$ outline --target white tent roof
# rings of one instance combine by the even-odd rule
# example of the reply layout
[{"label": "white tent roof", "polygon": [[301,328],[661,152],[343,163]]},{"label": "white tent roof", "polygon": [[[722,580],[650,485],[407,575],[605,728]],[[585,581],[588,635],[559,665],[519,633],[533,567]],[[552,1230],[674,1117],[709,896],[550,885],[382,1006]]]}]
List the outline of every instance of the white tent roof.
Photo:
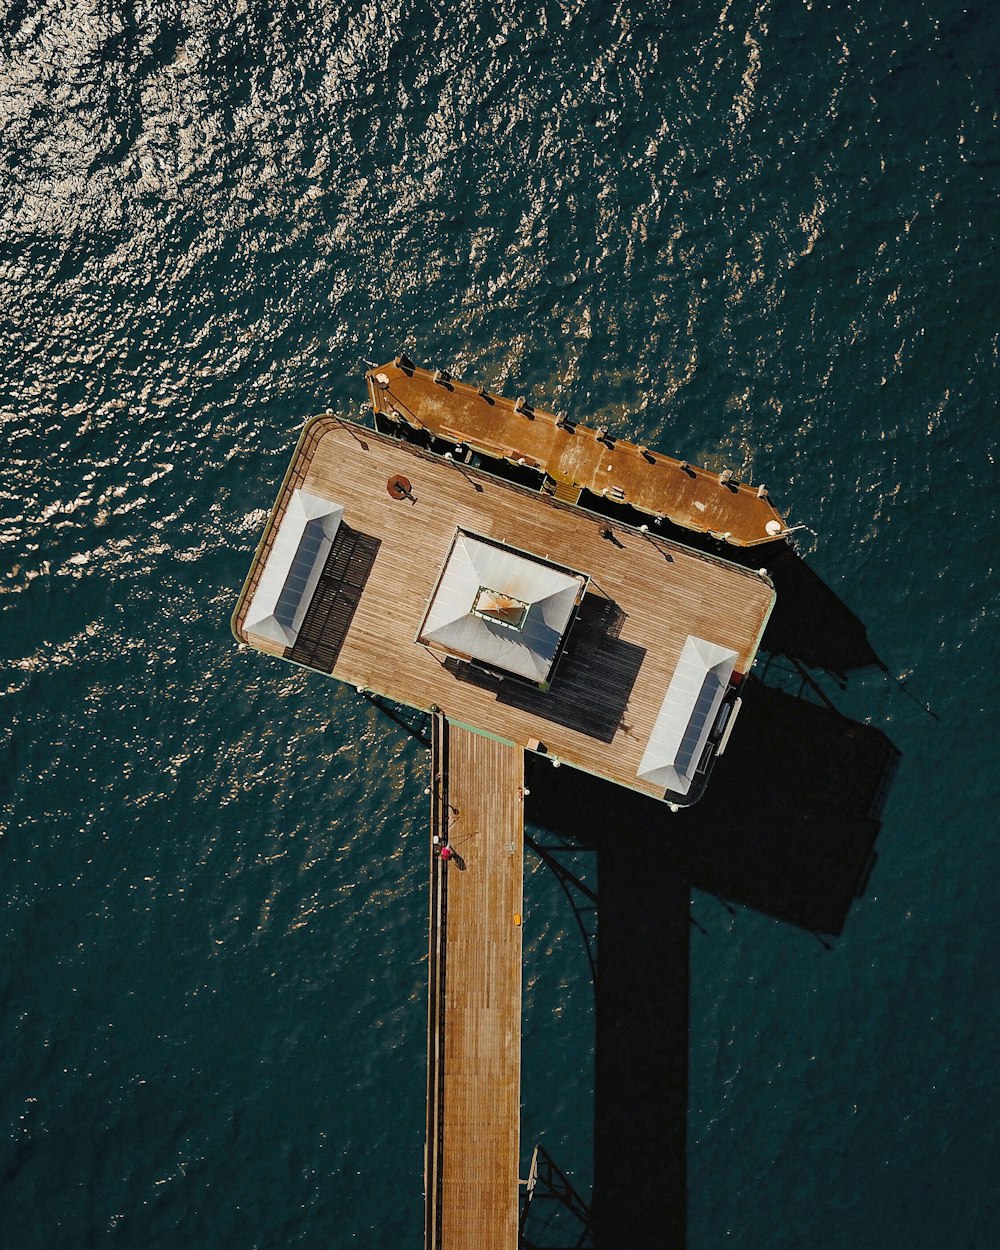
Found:
[{"label": "white tent roof", "polygon": [[690,788],[706,742],[723,699],[738,656],[737,652],[693,636],[688,636],[653,728],[637,772],[638,777],[665,790],[685,795]]},{"label": "white tent roof", "polygon": [[293,493],[280,524],[246,617],[244,628],[247,633],[283,645],[294,645],[343,515],[343,507],[327,499],[297,488]]},{"label": "white tent roof", "polygon": [[[587,581],[584,575],[566,572],[459,530],[431,601],[417,640],[519,675],[541,684],[548,678],[560,644]],[[483,613],[490,596],[479,597],[484,590],[518,603],[525,611],[520,626]]]}]

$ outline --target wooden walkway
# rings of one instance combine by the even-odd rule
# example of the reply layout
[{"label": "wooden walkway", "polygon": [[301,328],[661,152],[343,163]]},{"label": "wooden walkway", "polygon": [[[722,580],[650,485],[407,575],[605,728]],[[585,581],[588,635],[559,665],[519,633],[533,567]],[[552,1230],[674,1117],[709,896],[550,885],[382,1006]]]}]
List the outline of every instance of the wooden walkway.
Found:
[{"label": "wooden walkway", "polygon": [[523,751],[519,748],[450,723],[439,713],[434,716],[432,833],[448,837],[456,855],[445,864],[431,841],[431,877],[425,1238],[425,1250],[515,1250],[518,1233],[519,1163],[523,844]]},{"label": "wooden walkway", "polygon": [[[720,474],[687,463],[572,422],[559,421],[555,415],[542,409],[516,408],[514,401],[482,392],[475,386],[452,379],[443,384],[427,369],[389,364],[374,369],[367,375],[373,410],[389,418],[471,448],[484,456],[529,466],[546,473],[557,497],[575,502],[582,489],[637,508],[651,517],[660,516],[685,529],[709,534],[740,547],[769,543],[784,531],[785,522],[768,497],[753,486],[733,480],[720,481]],[[378,374],[389,380],[385,388],[376,381]]]}]

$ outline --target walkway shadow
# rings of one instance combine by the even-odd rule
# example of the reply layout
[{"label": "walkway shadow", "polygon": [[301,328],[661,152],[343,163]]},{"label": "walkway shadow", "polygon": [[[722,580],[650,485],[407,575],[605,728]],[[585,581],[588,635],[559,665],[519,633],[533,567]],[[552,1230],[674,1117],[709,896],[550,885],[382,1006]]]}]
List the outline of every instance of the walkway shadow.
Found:
[{"label": "walkway shadow", "polygon": [[555,835],[594,847],[598,864],[598,937],[595,1057],[595,1174],[592,1207],[596,1250],[683,1250],[685,1245],[689,902],[691,887],[721,895],[818,933],[840,934],[853,899],[868,882],[885,798],[900,756],[882,732],[843,717],[837,711],[750,679],[746,684],[740,722],[701,802],[673,814],[664,804],[571,769],[554,770],[542,756],[526,756],[530,819]]},{"label": "walkway shadow", "polygon": [[360,692],[369,703],[425,747],[430,748],[431,742],[428,714],[392,701],[370,691],[365,690]]},{"label": "walkway shadow", "polygon": [[596,1250],[684,1250],[686,1228],[686,1127],[688,1074],[689,934],[687,881],[674,868],[663,834],[646,830],[626,839],[611,831],[598,835],[599,929],[595,1022],[594,1185],[590,1209]]}]

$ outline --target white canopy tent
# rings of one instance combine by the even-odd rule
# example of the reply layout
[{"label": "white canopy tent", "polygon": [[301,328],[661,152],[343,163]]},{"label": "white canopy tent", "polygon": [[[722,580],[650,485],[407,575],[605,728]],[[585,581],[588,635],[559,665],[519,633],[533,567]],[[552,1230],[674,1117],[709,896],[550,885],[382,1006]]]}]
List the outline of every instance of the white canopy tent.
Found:
[{"label": "white canopy tent", "polygon": [[651,733],[637,772],[639,778],[667,791],[683,795],[688,793],[733,672],[738,653],[717,644],[689,635],[682,649],[677,665]]},{"label": "white canopy tent", "polygon": [[343,516],[343,507],[327,499],[297,488],[293,493],[279,527],[246,616],[244,628],[247,633],[288,647],[294,644]]},{"label": "white canopy tent", "polygon": [[549,679],[564,636],[588,582],[584,575],[564,570],[458,530],[416,641],[523,677],[542,685]]}]

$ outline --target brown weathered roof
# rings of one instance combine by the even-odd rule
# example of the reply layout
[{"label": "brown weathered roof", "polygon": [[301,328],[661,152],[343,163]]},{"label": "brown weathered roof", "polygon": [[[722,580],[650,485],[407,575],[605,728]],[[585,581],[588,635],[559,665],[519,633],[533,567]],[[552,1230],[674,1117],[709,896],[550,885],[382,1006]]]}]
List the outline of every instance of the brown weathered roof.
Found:
[{"label": "brown weathered roof", "polygon": [[[784,532],[784,521],[767,496],[748,484],[719,479],[723,476],[626,441],[600,437],[601,431],[561,421],[552,413],[484,392],[471,385],[404,363],[384,364],[367,375],[373,410],[488,456],[541,469],[560,487],[577,487],[625,503],[653,517],[660,516],[687,530],[710,534],[740,547],[772,542]],[[377,380],[380,375],[389,381],[383,386]]]}]

